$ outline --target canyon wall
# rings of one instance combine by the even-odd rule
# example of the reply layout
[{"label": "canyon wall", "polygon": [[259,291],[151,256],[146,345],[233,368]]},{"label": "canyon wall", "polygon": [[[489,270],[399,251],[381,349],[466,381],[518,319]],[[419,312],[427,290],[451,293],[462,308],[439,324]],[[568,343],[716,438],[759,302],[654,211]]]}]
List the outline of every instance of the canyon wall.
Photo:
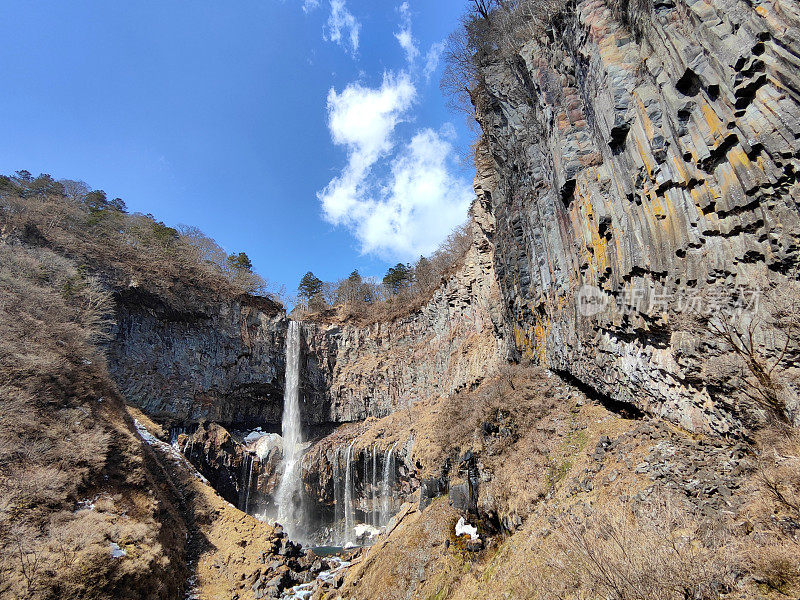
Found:
[{"label": "canyon wall", "polygon": [[372,416],[380,417],[407,407],[409,403],[478,383],[506,357],[508,337],[502,312],[502,303],[493,268],[493,249],[487,238],[493,232],[491,218],[478,203],[473,208],[473,243],[461,262],[421,309],[395,321],[364,326],[307,323],[304,327],[304,337],[307,349],[304,371],[307,378],[302,395],[305,400],[317,393],[326,393],[329,400],[327,418],[332,422],[357,421]]},{"label": "canyon wall", "polygon": [[116,292],[117,316],[109,351],[111,372],[127,401],[164,422],[181,425],[207,420],[244,428],[271,423],[279,426],[282,412],[285,361],[284,352],[286,329],[285,317],[279,305],[263,299],[247,297],[200,303],[190,309],[176,310],[157,295],[132,287]]},{"label": "canyon wall", "polygon": [[[493,248],[488,240],[494,223],[478,203],[473,207],[472,246],[423,307],[394,321],[364,326],[348,323],[305,322],[302,326],[301,379],[301,414],[310,436],[335,424],[389,414],[411,402],[475,384],[507,357],[507,335],[501,298],[494,274]],[[177,310],[156,295],[131,286],[116,293],[117,317],[109,353],[112,373],[127,400],[162,421],[176,426],[210,420],[239,430],[257,426],[280,432],[285,374],[285,345],[287,318],[277,303],[250,297],[195,303],[194,308]]]},{"label": "canyon wall", "polygon": [[[494,51],[485,58],[473,99],[484,133],[478,153],[479,195],[496,220],[495,249],[496,270],[518,355],[528,355],[590,389],[594,394],[623,402],[696,431],[737,432],[747,423],[746,376],[710,367],[707,358],[730,354],[731,345],[702,329],[709,315],[687,320],[685,305],[715,314],[706,291],[713,288],[730,300],[755,288],[772,296],[797,284],[799,226],[797,169],[800,156],[800,46],[797,3],[690,0],[641,1],[587,0],[566,4],[545,29],[529,21],[527,43],[515,52]],[[757,327],[755,349],[766,364],[777,361],[791,370],[799,358],[795,339],[782,359],[783,333]],[[796,377],[787,404],[789,418],[796,418]]]}]

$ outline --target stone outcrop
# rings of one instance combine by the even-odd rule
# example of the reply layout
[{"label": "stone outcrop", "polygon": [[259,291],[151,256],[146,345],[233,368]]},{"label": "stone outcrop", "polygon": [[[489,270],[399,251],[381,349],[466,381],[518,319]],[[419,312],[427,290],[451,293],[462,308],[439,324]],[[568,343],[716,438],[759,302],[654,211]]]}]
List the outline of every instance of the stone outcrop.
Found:
[{"label": "stone outcrop", "polygon": [[[350,325],[304,324],[304,337],[307,350],[303,369],[306,379],[302,395],[305,403],[314,402],[313,410],[303,411],[319,419],[321,407],[330,422],[357,421],[372,416],[380,417],[406,407],[412,402],[436,395],[448,394],[460,388],[478,383],[506,357],[508,338],[502,311],[502,302],[494,274],[493,249],[487,238],[492,234],[493,223],[480,204],[473,206],[473,243],[461,263],[421,309],[395,321],[362,327]],[[322,394],[328,395],[326,400],[314,400]]]},{"label": "stone outcrop", "polygon": [[[478,155],[480,200],[496,220],[495,266],[517,352],[538,359],[604,397],[613,398],[696,431],[735,432],[744,427],[748,402],[730,378],[706,366],[705,357],[723,355],[731,349],[699,328],[675,325],[682,301],[690,304],[712,287],[733,298],[737,289],[766,285],[776,291],[797,280],[800,227],[797,172],[800,153],[800,41],[795,3],[694,0],[640,1],[584,0],[570,3],[520,49],[487,57],[473,98],[484,133]],[[785,337],[763,334],[756,344],[765,360],[777,360]],[[791,344],[782,366],[796,364],[799,348]]]},{"label": "stone outcrop", "polygon": [[176,310],[156,295],[133,287],[116,292],[117,317],[109,352],[110,369],[127,401],[161,420],[175,424],[187,424],[207,420],[244,428],[269,423],[280,424],[282,410],[285,361],[284,350],[287,323],[280,306],[265,299],[250,297],[201,303],[196,308]]}]

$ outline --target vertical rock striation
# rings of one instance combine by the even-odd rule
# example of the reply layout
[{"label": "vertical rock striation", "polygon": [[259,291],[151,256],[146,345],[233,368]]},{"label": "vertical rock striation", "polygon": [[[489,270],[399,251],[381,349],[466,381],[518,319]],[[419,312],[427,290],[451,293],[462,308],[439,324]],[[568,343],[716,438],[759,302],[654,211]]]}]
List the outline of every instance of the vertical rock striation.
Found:
[{"label": "vertical rock striation", "polygon": [[307,345],[305,372],[308,378],[304,395],[318,412],[314,418],[327,418],[330,423],[362,420],[370,416],[383,416],[408,406],[411,402],[439,394],[447,394],[459,388],[477,383],[506,358],[508,335],[503,317],[501,297],[494,274],[493,249],[488,240],[494,223],[477,202],[473,207],[473,243],[462,261],[421,309],[395,321],[364,326],[306,323],[304,335]]},{"label": "vertical rock striation", "polygon": [[[593,390],[695,430],[734,431],[742,427],[742,410],[733,391],[703,368],[702,355],[726,351],[712,339],[688,349],[674,321],[677,300],[700,295],[711,286],[731,295],[737,286],[751,286],[762,277],[775,288],[797,279],[800,188],[796,179],[800,156],[800,16],[793,2],[719,0],[585,0],[567,3],[548,29],[530,39],[519,51],[486,60],[473,98],[484,133],[479,153],[478,194],[496,221],[495,267],[518,354],[536,357],[552,369],[568,374]],[[578,310],[587,284],[604,310]],[[761,341],[767,356],[779,342],[767,339]]]},{"label": "vertical rock striation", "polygon": [[127,401],[162,420],[177,424],[207,420],[244,428],[267,423],[279,425],[281,421],[285,362],[284,353],[286,321],[280,306],[262,298],[248,297],[200,303],[194,308],[177,310],[158,297],[137,288],[128,288],[117,292],[117,320],[109,350],[110,370]]}]

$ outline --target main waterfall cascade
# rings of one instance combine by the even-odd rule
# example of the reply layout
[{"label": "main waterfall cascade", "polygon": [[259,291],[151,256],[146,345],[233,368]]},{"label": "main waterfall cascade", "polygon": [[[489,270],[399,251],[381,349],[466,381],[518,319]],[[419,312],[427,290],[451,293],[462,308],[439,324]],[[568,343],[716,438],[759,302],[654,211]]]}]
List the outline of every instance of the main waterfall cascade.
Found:
[{"label": "main waterfall cascade", "polygon": [[[302,328],[299,322],[290,320],[286,340],[286,374],[281,434],[267,433],[260,428],[250,432],[241,432],[241,438],[246,451],[242,461],[238,502],[240,509],[261,519],[279,522],[293,539],[312,544],[329,544],[340,546],[367,543],[386,525],[397,508],[394,496],[397,469],[396,444],[381,445],[380,441],[363,448],[356,448],[356,440],[350,440],[317,455],[319,463],[304,465],[304,457],[311,444],[303,441],[300,402]],[[314,501],[304,488],[303,474],[312,472],[315,467],[320,474],[330,473],[328,495]],[[314,484],[307,480],[306,485],[314,489]]]},{"label": "main waterfall cascade", "polygon": [[286,340],[286,374],[282,423],[283,461],[283,473],[276,493],[277,519],[286,529],[290,536],[296,537],[303,532],[304,521],[301,462],[303,452],[299,394],[300,380],[300,370],[301,332],[299,322],[290,321]]}]

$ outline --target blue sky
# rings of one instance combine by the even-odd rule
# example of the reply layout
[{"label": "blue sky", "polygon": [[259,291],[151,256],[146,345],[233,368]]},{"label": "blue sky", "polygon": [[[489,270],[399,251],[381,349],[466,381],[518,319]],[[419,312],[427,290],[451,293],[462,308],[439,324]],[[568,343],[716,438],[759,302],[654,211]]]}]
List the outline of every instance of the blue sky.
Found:
[{"label": "blue sky", "polygon": [[355,268],[367,275],[382,275],[387,266],[431,250],[466,213],[473,172],[458,161],[457,150],[470,142],[463,117],[448,112],[438,86],[442,66],[433,59],[463,10],[464,0],[377,1],[373,0],[143,1],[76,0],[0,2],[4,41],[0,45],[0,121],[0,173],[23,169],[84,181],[128,202],[129,210],[150,213],[170,225],[196,225],[230,251],[247,251],[257,270],[271,282],[294,290],[301,275],[310,269],[324,279],[342,278]]}]

